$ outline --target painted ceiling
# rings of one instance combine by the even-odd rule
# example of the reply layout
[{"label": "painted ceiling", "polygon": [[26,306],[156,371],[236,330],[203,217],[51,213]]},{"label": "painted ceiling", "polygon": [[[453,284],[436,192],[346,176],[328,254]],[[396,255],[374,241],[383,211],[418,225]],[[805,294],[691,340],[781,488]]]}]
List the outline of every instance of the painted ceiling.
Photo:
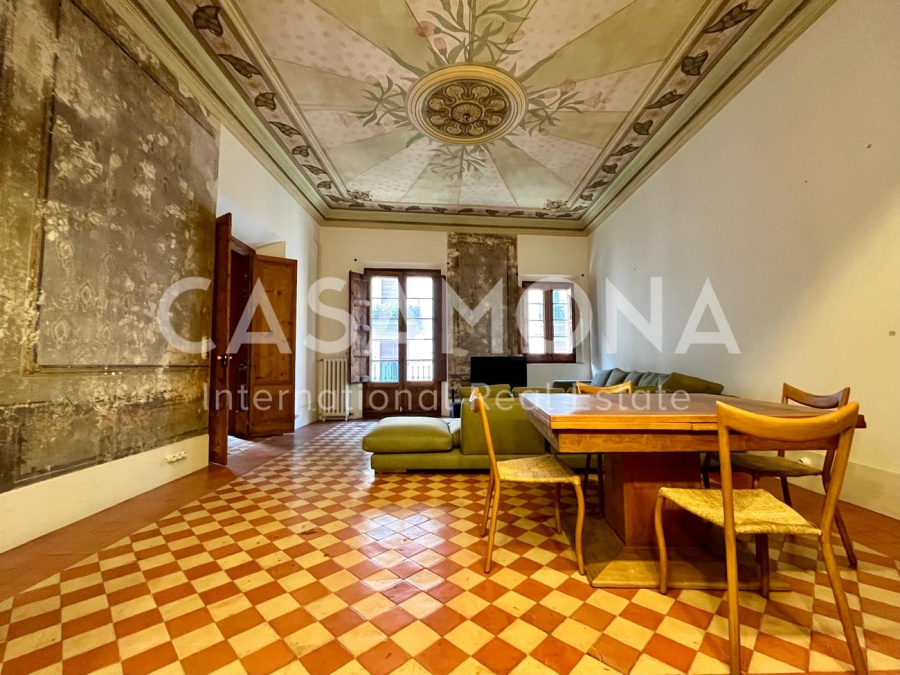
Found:
[{"label": "painted ceiling", "polygon": [[[298,167],[324,204],[339,211],[531,218],[579,221],[698,86],[705,76],[767,8],[769,0],[251,0],[172,0],[190,27]],[[419,95],[420,83],[443,76],[442,88]],[[473,81],[468,72],[485,72],[489,81]]]}]

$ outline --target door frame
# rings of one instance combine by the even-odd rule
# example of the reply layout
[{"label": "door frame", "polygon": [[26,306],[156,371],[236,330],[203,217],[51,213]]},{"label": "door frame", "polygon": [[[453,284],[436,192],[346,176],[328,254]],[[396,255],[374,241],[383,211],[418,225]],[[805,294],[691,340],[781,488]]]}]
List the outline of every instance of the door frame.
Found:
[{"label": "door frame", "polygon": [[209,412],[208,428],[209,440],[209,462],[227,466],[228,458],[228,438],[231,403],[226,395],[224,402],[218,392],[229,391],[229,370],[231,358],[227,353],[230,336],[230,311],[232,216],[229,212],[217,218],[215,225],[215,255],[212,287],[213,291],[211,338],[213,347],[208,351],[210,375],[206,401]]}]

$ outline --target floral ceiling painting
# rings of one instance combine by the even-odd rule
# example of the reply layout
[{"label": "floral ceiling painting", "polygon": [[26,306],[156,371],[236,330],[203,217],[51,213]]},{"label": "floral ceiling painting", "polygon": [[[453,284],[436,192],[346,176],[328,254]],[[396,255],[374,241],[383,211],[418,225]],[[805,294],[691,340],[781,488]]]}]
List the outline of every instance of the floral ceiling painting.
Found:
[{"label": "floral ceiling painting", "polygon": [[768,7],[769,0],[249,0],[172,0],[189,24],[329,208],[344,210],[579,220],[693,91],[709,71]]}]

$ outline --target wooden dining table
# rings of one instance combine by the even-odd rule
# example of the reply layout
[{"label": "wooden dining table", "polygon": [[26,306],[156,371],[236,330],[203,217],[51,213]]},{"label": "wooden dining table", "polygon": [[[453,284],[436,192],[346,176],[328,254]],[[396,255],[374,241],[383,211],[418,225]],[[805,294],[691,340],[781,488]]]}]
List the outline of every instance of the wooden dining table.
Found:
[{"label": "wooden dining table", "polygon": [[[584,554],[589,579],[594,587],[653,588],[658,586],[656,539],[653,524],[653,511],[658,490],[662,486],[701,487],[701,453],[718,451],[716,408],[718,400],[751,412],[786,418],[799,418],[819,415],[828,411],[722,395],[650,392],[628,394],[599,395],[526,393],[520,396],[521,404],[532,422],[558,454],[602,454],[606,517],[588,517],[584,539]],[[665,527],[670,559],[670,588],[725,588],[725,574],[721,532],[684,510],[673,508],[665,513]],[[732,450],[824,450],[823,443],[784,443],[737,435],[731,441]],[[752,549],[742,550],[740,576],[742,588],[758,588],[758,569]],[[787,580],[775,574],[772,580],[772,590],[790,590]],[[864,418],[860,416],[857,428],[865,428]]]}]

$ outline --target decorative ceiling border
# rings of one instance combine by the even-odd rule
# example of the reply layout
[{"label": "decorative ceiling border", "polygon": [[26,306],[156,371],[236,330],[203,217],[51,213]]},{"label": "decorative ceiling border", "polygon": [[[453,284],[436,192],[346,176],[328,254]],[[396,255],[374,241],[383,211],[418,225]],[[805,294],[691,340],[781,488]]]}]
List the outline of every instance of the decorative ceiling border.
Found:
[{"label": "decorative ceiling border", "polygon": [[628,167],[618,172],[619,179],[608,186],[587,211],[585,233],[590,234],[623,203],[788,46],[823,14],[836,0],[772,0],[768,12],[745,31],[740,48],[725,54],[707,79],[698,86],[704,90],[700,95],[685,101],[671,116],[666,129],[646,142]]},{"label": "decorative ceiling border", "polygon": [[575,202],[574,211],[584,211],[616,181],[624,169],[692,94],[696,92],[707,75],[714,70],[720,60],[735,44],[762,14],[773,0],[724,0],[690,45],[678,55],[668,74],[653,90],[647,102],[635,110],[622,132],[611,140]]}]

